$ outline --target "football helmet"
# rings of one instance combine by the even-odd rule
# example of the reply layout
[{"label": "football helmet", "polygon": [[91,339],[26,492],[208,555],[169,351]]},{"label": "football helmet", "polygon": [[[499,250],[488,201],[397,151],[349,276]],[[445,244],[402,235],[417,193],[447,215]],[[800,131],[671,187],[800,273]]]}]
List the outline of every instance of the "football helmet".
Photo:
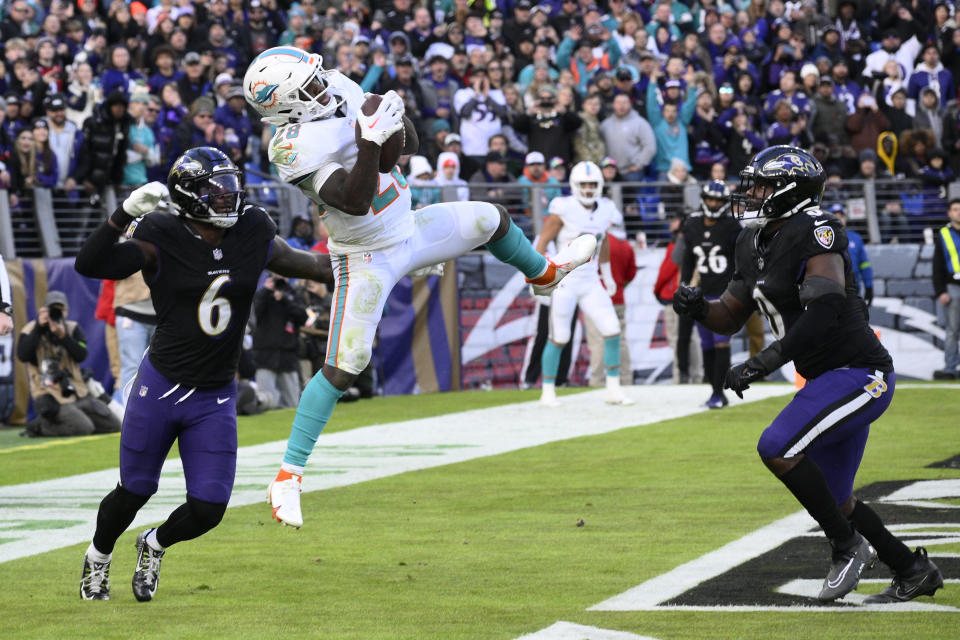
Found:
[{"label": "football helmet", "polygon": [[290,123],[308,122],[331,116],[343,102],[343,98],[330,89],[330,78],[338,72],[322,68],[322,57],[291,46],[282,46],[268,49],[255,58],[246,71],[243,82],[244,92],[247,101],[261,116],[262,121],[279,126]]},{"label": "football helmet", "polygon": [[787,145],[777,145],[757,153],[740,174],[740,185],[738,191],[732,195],[733,211],[746,227],[761,228],[771,221],[788,217],[796,213],[819,206],[823,193],[825,174],[822,165],[812,154],[800,148]]},{"label": "football helmet", "polygon": [[244,192],[239,169],[224,153],[214,147],[197,147],[186,152],[175,161],[169,173],[167,183],[173,210],[177,215],[223,228],[231,227],[237,222],[244,203]]},{"label": "football helmet", "polygon": [[[594,163],[590,161],[581,161],[571,169],[569,180],[570,188],[573,195],[584,207],[591,208],[595,205],[601,194],[604,186],[604,180],[601,169]],[[594,186],[585,186],[590,184]]]},{"label": "football helmet", "polygon": [[[729,187],[723,182],[718,180],[713,180],[706,183],[701,190],[701,208],[703,215],[707,218],[716,219],[720,218],[728,213],[731,207],[730,203],[731,191]],[[711,199],[716,202],[708,204],[706,199]]]}]

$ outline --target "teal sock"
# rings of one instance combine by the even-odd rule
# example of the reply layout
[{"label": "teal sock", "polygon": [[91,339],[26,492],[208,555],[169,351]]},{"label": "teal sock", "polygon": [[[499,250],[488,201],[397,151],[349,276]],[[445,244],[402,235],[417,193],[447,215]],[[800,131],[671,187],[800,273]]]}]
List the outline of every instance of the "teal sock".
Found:
[{"label": "teal sock", "polygon": [[620,357],[620,335],[604,338],[604,365],[607,376],[615,377],[619,375]]},{"label": "teal sock", "polygon": [[535,278],[542,275],[547,270],[547,262],[545,257],[537,252],[517,225],[511,221],[509,229],[504,237],[496,241],[488,242],[486,246],[493,256],[502,262],[514,266],[528,278]]},{"label": "teal sock", "polygon": [[562,347],[557,345],[553,341],[548,340],[542,353],[541,366],[543,381],[549,383],[553,383],[557,376],[562,349]]},{"label": "teal sock", "polygon": [[307,385],[302,394],[293,423],[283,462],[297,466],[304,467],[321,432],[329,420],[338,401],[344,392],[333,386],[320,371],[316,374]]}]

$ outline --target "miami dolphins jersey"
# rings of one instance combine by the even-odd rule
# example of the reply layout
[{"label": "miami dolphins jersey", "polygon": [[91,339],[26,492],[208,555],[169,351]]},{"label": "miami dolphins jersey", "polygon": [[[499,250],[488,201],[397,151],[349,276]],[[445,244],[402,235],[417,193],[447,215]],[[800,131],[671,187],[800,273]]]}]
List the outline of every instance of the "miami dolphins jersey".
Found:
[{"label": "miami dolphins jersey", "polygon": [[346,78],[340,78],[335,85],[347,99],[344,104],[333,117],[311,122],[284,125],[277,130],[270,143],[269,157],[284,182],[298,186],[305,195],[319,205],[320,216],[329,234],[328,246],[332,252],[342,254],[380,249],[405,240],[414,233],[414,218],[411,212],[411,195],[406,180],[397,168],[388,173],[379,174],[377,191],[367,214],[362,216],[351,215],[338,210],[324,202],[318,193],[326,181],[338,169],[352,170],[356,163],[358,151],[355,136],[356,113],[363,101],[363,93],[359,86]]},{"label": "miami dolphins jersey", "polygon": [[556,242],[558,247],[563,247],[581,235],[590,234],[597,238],[598,248],[589,264],[575,269],[565,279],[582,279],[598,278],[598,259],[599,249],[610,227],[618,220],[623,220],[613,202],[607,198],[599,198],[594,209],[587,209],[573,196],[556,197],[549,203],[548,212],[561,218],[563,225],[557,236]]}]

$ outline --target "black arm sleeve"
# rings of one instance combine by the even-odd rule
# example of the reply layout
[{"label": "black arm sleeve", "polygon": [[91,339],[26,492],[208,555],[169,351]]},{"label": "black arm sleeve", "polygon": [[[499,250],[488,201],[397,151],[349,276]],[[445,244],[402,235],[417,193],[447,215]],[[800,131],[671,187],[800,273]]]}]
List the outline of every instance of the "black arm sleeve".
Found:
[{"label": "black arm sleeve", "polygon": [[831,293],[817,298],[810,302],[805,310],[780,342],[783,361],[788,362],[793,360],[799,355],[810,348],[810,344],[816,344],[826,335],[837,330],[840,325],[840,317],[846,303],[846,299],[843,294]]},{"label": "black arm sleeve", "polygon": [[121,232],[104,220],[87,238],[80,249],[75,262],[75,270],[82,275],[93,278],[120,280],[133,274],[145,267],[145,258],[139,246],[135,242],[116,243]]}]

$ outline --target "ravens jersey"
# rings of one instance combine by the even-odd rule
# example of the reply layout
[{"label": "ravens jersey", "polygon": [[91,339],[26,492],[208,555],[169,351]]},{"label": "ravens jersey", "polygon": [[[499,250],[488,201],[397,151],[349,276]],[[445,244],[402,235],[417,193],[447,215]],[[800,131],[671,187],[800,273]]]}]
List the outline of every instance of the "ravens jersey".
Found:
[{"label": "ravens jersey", "polygon": [[742,228],[738,222],[731,217],[727,216],[716,219],[716,224],[708,227],[703,216],[692,216],[687,218],[682,230],[685,249],[681,276],[683,282],[691,283],[694,272],[699,273],[699,286],[707,298],[721,296],[734,272],[734,257],[737,240]]},{"label": "ravens jersey", "polygon": [[149,285],[154,306],[157,312],[157,325],[148,353],[149,360],[162,375],[186,387],[210,388],[223,386],[234,379],[246,325],[259,277],[269,258],[276,227],[264,209],[247,205],[236,224],[227,230],[220,245],[215,247],[198,238],[181,218],[162,212],[153,212],[132,223],[127,235],[156,246],[157,271]]},{"label": "ravens jersey", "polygon": [[776,339],[782,339],[804,311],[799,295],[799,287],[805,276],[805,266],[808,259],[818,254],[837,253],[844,259],[846,304],[841,316],[838,330],[817,344],[812,344],[793,361],[797,370],[806,379],[812,379],[829,370],[844,367],[866,367],[892,371],[892,359],[868,325],[866,307],[858,294],[847,250],[847,239],[843,226],[836,217],[816,210],[793,215],[764,245],[761,239],[761,229],[747,229],[738,238],[736,249],[736,272],[728,287],[731,294],[748,306],[759,310],[766,318]]}]

